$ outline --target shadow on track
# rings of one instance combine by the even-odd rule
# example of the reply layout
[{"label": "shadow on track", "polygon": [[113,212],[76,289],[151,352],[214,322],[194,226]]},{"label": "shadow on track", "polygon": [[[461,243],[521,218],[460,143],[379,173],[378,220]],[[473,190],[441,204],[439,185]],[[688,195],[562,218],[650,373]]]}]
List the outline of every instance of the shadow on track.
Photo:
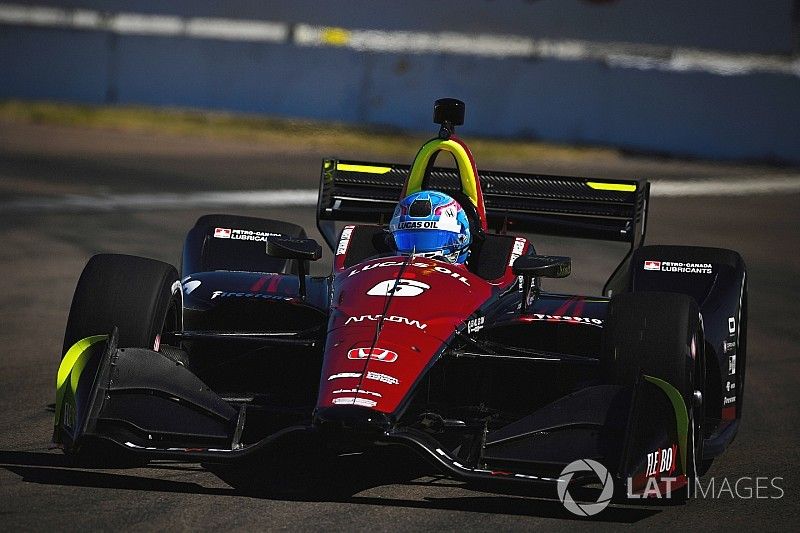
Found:
[{"label": "shadow on track", "polygon": [[[74,458],[56,453],[0,451],[0,467],[20,476],[23,481],[37,484],[243,497],[281,501],[327,502],[512,515],[536,517],[587,520],[571,514],[551,495],[535,491],[510,491],[504,486],[471,486],[440,476],[411,453],[404,450],[379,450],[358,455],[324,456],[275,454],[268,458],[239,466],[203,464],[203,468],[227,483],[229,488],[206,487],[198,483],[148,477],[146,472],[135,470],[130,472],[90,470]],[[602,522],[633,523],[661,512],[653,509],[612,506],[589,520]],[[190,463],[153,462],[146,468],[157,471],[171,470],[197,472],[199,467]],[[415,493],[411,497],[372,496],[358,494],[373,488],[394,485],[402,494]],[[451,497],[429,496],[438,489],[448,493],[454,488],[476,492],[475,496]]]}]

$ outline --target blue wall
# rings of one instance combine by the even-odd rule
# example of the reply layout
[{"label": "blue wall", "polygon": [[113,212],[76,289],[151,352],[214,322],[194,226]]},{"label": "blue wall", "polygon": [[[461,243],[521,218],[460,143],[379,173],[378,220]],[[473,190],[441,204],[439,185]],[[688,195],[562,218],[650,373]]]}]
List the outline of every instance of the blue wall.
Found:
[{"label": "blue wall", "polygon": [[[210,108],[430,130],[431,102],[441,96],[455,96],[468,102],[464,135],[520,136],[553,141],[613,145],[638,150],[703,157],[786,161],[800,165],[800,73],[723,76],[702,72],[670,72],[609,67],[600,62],[485,58],[439,54],[368,53],[338,48],[305,48],[290,44],[251,43],[154,36],[123,36],[106,32],[0,25],[0,98],[52,99],[94,103],[111,102]],[[620,0],[604,6],[582,1],[445,1],[424,3],[430,15],[423,18],[407,8],[420,2],[366,2],[324,2],[300,1],[271,4],[243,0],[224,4],[201,1],[171,3],[86,0],[61,4],[114,12],[129,11],[314,23],[359,28],[470,31],[570,38],[638,41],[661,45],[714,47],[721,50],[780,53],[791,52],[796,45],[791,1],[757,3],[741,0],[699,2],[717,7],[700,12],[695,2],[679,0],[651,5],[649,16],[640,2]],[[461,6],[449,16],[446,9]]]}]

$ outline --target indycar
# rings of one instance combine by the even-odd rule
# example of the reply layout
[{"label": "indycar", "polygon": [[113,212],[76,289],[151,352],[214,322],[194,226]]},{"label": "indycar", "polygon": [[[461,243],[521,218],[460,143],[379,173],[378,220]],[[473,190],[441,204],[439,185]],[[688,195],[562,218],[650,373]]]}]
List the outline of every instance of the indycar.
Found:
[{"label": "indycar", "polygon": [[[389,445],[410,447],[445,475],[465,481],[499,481],[557,488],[563,467],[580,458],[598,460],[633,495],[666,484],[673,490],[688,488],[733,441],[741,419],[745,385],[747,309],[746,267],[738,252],[716,248],[644,244],[649,192],[647,180],[615,180],[478,170],[467,144],[454,134],[464,118],[464,103],[444,98],[433,107],[439,134],[421,147],[411,165],[332,159],[323,160],[316,213],[318,229],[334,258],[330,275],[310,276],[309,263],[322,257],[322,246],[292,222],[219,214],[202,216],[186,236],[180,269],[156,260],[108,253],[92,257],[80,276],[69,313],[57,383],[53,441],[70,454],[91,454],[101,447],[129,457],[211,463],[234,463],[271,453],[284,439],[305,438],[337,452]],[[473,239],[466,265],[396,251],[386,225],[400,197],[431,188],[452,195],[466,210]],[[625,242],[627,252],[597,297],[547,291],[547,279],[568,277],[572,266],[569,257],[537,255],[530,233]],[[441,153],[452,155],[454,166],[435,166]],[[574,475],[569,483],[591,483],[592,475]]]}]

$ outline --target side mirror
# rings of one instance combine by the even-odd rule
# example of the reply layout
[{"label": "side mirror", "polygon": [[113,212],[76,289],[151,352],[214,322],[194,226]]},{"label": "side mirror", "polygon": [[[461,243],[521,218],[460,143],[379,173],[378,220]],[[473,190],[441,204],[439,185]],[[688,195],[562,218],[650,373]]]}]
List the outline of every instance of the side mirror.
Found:
[{"label": "side mirror", "polygon": [[528,298],[533,278],[545,277],[550,278],[563,278],[569,276],[571,272],[571,258],[560,256],[523,255],[517,258],[512,265],[512,272],[516,275],[523,277],[523,299],[521,303],[521,313],[524,314],[527,310]]},{"label": "side mirror", "polygon": [[300,239],[284,237],[268,237],[266,245],[266,254],[278,258],[316,261],[321,258],[322,251],[320,245],[313,239]]},{"label": "side mirror", "polygon": [[302,299],[306,299],[306,261],[315,261],[321,258],[322,253],[321,246],[313,239],[300,239],[284,237],[268,237],[266,245],[266,253],[272,257],[297,260],[300,295]]},{"label": "side mirror", "polygon": [[571,258],[560,256],[523,255],[517,258],[512,265],[512,270],[515,275],[520,275],[533,277],[562,278],[569,276],[571,272]]}]

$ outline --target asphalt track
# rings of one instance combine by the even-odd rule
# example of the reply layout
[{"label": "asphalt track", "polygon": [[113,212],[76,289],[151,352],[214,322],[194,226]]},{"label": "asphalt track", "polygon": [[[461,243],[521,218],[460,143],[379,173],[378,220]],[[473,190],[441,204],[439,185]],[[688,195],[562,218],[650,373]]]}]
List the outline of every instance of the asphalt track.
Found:
[{"label": "asphalt track", "polygon": [[[205,209],[117,210],[102,212],[0,209],[0,509],[0,524],[5,530],[166,529],[452,530],[571,529],[670,528],[797,530],[800,523],[800,469],[798,465],[800,341],[796,301],[800,287],[800,195],[796,191],[742,196],[663,197],[653,199],[647,241],[728,247],[742,252],[749,270],[750,305],[747,401],[742,428],[735,442],[707,473],[719,483],[753,477],[739,488],[755,487],[755,477],[776,478],[781,490],[761,490],[762,499],[735,497],[726,492],[681,506],[614,505],[589,521],[569,514],[558,502],[517,493],[485,493],[443,478],[410,456],[351,456],[311,468],[301,457],[266,458],[263,471],[241,473],[196,465],[152,464],[146,468],[96,470],[77,467],[57,450],[49,450],[55,375],[72,292],[85,261],[96,252],[118,252],[142,255],[176,263],[185,232]],[[21,199],[63,198],[67,195],[315,188],[321,155],[294,147],[45,126],[0,124],[0,206]],[[509,163],[506,169],[611,177],[721,179],[800,178],[799,170],[627,157],[596,161],[560,159]],[[555,288],[596,294],[620,250],[605,245],[538,239],[540,252],[573,255],[574,276]],[[313,208],[290,207],[263,209],[229,209],[234,213],[291,219],[313,229]],[[320,274],[331,265],[329,253],[314,270]],[[364,154],[341,154],[368,159]]]}]

